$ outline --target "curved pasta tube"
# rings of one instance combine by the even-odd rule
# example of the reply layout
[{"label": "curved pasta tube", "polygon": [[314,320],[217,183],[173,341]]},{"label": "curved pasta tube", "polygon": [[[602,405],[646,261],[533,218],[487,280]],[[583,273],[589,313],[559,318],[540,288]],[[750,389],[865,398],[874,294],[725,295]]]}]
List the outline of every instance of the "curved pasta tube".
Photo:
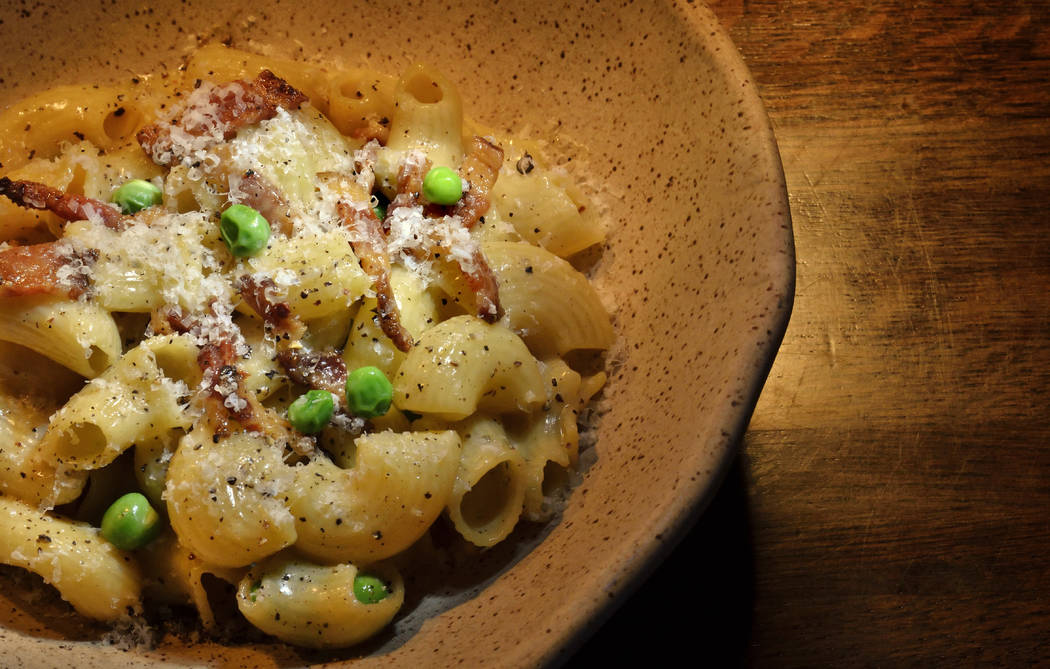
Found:
[{"label": "curved pasta tube", "polygon": [[16,343],[31,349],[88,378],[93,378],[109,368],[121,354],[121,339],[115,322],[109,312],[93,301],[77,301],[33,296],[29,297],[5,298],[0,305],[0,340]]},{"label": "curved pasta tube", "polygon": [[196,608],[203,627],[210,630],[215,628],[216,620],[204,582],[205,575],[211,575],[234,586],[242,579],[247,570],[243,568],[226,568],[208,563],[179,542],[173,533],[166,532],[141,550],[141,563],[144,573],[143,589],[148,599],[176,605],[191,604]]},{"label": "curved pasta tube", "polygon": [[291,511],[296,520],[297,540],[295,546],[299,552],[322,562],[370,562],[388,557],[402,551],[423,535],[445,506],[451,492],[459,463],[460,441],[455,431],[439,432],[382,432],[363,435],[356,440],[355,464],[352,469],[342,469],[322,457],[297,468],[295,484],[289,492]]},{"label": "curved pasta tube", "polygon": [[[398,81],[394,93],[395,106],[391,124],[390,136],[386,146],[394,151],[422,150],[434,165],[442,165],[457,169],[463,159],[462,114],[462,102],[456,87],[440,73],[421,64],[415,64],[405,70]],[[396,169],[393,174],[376,174],[396,184]]]},{"label": "curved pasta tube", "polygon": [[[150,160],[138,145],[131,145],[100,152],[100,148],[88,141],[73,143],[65,148],[59,158],[52,162],[57,166],[65,166],[70,175],[69,188],[82,195],[104,201],[109,201],[114,190],[130,179],[150,179],[162,175],[162,169]],[[45,180],[40,181],[54,187],[65,188],[65,185]]]},{"label": "curved pasta tube", "polygon": [[[353,322],[343,355],[349,370],[364,366],[376,366],[389,378],[395,374],[406,354],[398,349],[382,330],[376,310],[376,299],[370,298],[364,301]],[[415,339],[440,320],[438,301],[434,294],[425,287],[418,276],[403,267],[395,265],[391,270],[390,281],[400,313],[400,323]]]},{"label": "curved pasta tube", "polygon": [[399,572],[387,564],[372,564],[367,572],[385,581],[390,593],[378,603],[364,604],[356,598],[353,591],[354,580],[360,570],[352,564],[318,565],[280,556],[255,567],[240,582],[237,595],[238,607],[247,620],[260,629],[288,643],[317,648],[332,648],[352,645],[371,637],[390,622],[404,602],[404,587]]},{"label": "curved pasta tube", "polygon": [[371,281],[361,268],[358,259],[350,247],[348,231],[344,228],[337,228],[309,237],[272,237],[267,252],[251,258],[244,265],[257,278],[270,278],[275,285],[273,301],[286,302],[297,317],[305,320],[332,316],[345,311],[371,289]]},{"label": "curved pasta tube", "polygon": [[351,135],[354,131],[367,125],[370,118],[390,118],[394,110],[394,90],[398,80],[393,77],[362,69],[349,69],[337,72],[329,76],[326,89],[328,101],[327,116],[342,134]]},{"label": "curved pasta tube", "polygon": [[[274,118],[241,130],[229,144],[230,157],[239,170],[256,170],[277,188],[289,203],[302,210],[324,205],[317,202],[318,173],[330,172],[352,174],[354,165],[348,140],[319,111],[305,103],[299,111],[279,110]],[[237,192],[237,179],[230,178],[231,196]],[[334,215],[330,214],[322,218],[332,219]]]},{"label": "curved pasta tube", "polygon": [[100,620],[116,620],[134,613],[139,609],[140,577],[134,560],[101,537],[99,530],[88,525],[45,515],[23,502],[4,496],[0,500],[0,562],[32,571],[57,588],[62,597],[83,615]]},{"label": "curved pasta tube", "polygon": [[30,402],[8,395],[6,387],[0,397],[0,447],[0,490],[38,507],[49,508],[70,502],[80,496],[86,482],[87,472],[76,472],[67,467],[58,468],[54,462],[38,462],[36,456],[40,439],[47,421],[48,412],[35,408]]},{"label": "curved pasta tube", "polygon": [[50,462],[41,462],[37,457],[37,451],[34,443],[25,441],[6,442],[0,450],[0,490],[43,509],[50,509],[73,501],[81,495],[89,474],[85,471],[78,471]]},{"label": "curved pasta tube", "polygon": [[132,89],[109,86],[72,85],[56,87],[30,97],[0,113],[0,161],[6,169],[14,169],[24,164],[33,157],[51,157],[63,142],[75,142],[86,137],[92,144],[107,150],[127,142],[144,122],[147,115],[152,113],[150,106],[138,98]]},{"label": "curved pasta tube", "polygon": [[[84,487],[87,474],[58,466],[53,462],[38,462],[36,456],[40,440],[46,430],[49,416],[64,403],[72,392],[83,384],[83,378],[47,359],[18,345],[0,342],[0,450],[0,490],[39,508],[49,508],[70,502],[79,497]],[[47,379],[46,384],[41,384],[40,379]]]},{"label": "curved pasta tube", "polygon": [[532,350],[541,355],[550,354],[562,355],[575,349],[606,349],[611,346],[615,336],[609,317],[596,291],[586,278],[566,261],[543,249],[527,243],[491,242],[483,245],[483,250],[499,282],[501,303],[505,311],[504,322],[509,328],[520,334]]},{"label": "curved pasta tube", "polygon": [[178,305],[185,312],[206,312],[212,299],[229,296],[233,290],[215,272],[220,262],[209,246],[220,244],[219,227],[200,212],[164,215],[156,215],[146,219],[147,213],[137,216],[134,223],[119,231],[85,221],[73,222],[66,226],[65,236],[87,247],[99,250],[99,256],[92,269],[94,295],[93,300],[109,311],[132,312],[147,312],[166,305]]},{"label": "curved pasta tube", "polygon": [[508,440],[502,426],[493,418],[475,417],[458,429],[462,438],[463,450],[458,473],[448,505],[449,516],[458,532],[474,545],[481,547],[492,546],[506,538],[514,529],[522,512],[526,488],[525,461]]},{"label": "curved pasta tube", "polygon": [[[174,428],[189,429],[193,418],[185,409],[191,386],[195,386],[201,375],[195,363],[198,350],[188,336],[159,336],[143,342],[123,356],[101,375],[91,381],[54,414],[39,447],[39,461],[57,462],[75,469],[96,469],[106,465],[135,443],[164,435]],[[165,372],[175,375],[173,380]]]},{"label": "curved pasta tube", "polygon": [[567,174],[550,170],[539,165],[525,173],[516,169],[515,163],[527,155],[519,142],[507,141],[505,148],[505,163],[492,190],[490,215],[485,216],[511,225],[521,238],[562,257],[567,257],[604,240],[605,234],[595,209],[581,192],[573,186]]},{"label": "curved pasta tube", "polygon": [[399,409],[435,415],[450,420],[465,418],[480,408],[496,412],[530,411],[543,402],[545,394],[537,363],[522,340],[511,331],[498,324],[488,324],[474,316],[458,316],[445,321],[426,331],[405,358],[394,381],[394,403]]},{"label": "curved pasta tube", "polygon": [[239,432],[217,442],[207,430],[199,425],[182,439],[168,467],[165,495],[169,517],[180,542],[206,562],[222,567],[241,567],[273,554],[296,541],[296,528],[285,502],[285,495],[292,482],[292,471],[283,463],[281,448],[260,436]]},{"label": "curved pasta tube", "polygon": [[533,416],[524,430],[512,433],[511,442],[524,459],[523,476],[525,486],[524,503],[524,516],[530,520],[541,521],[549,518],[553,510],[549,500],[568,485],[567,468],[576,463],[579,443],[577,420],[579,412],[604,383],[604,373],[584,378],[559,358],[542,364],[548,399],[542,410]]}]

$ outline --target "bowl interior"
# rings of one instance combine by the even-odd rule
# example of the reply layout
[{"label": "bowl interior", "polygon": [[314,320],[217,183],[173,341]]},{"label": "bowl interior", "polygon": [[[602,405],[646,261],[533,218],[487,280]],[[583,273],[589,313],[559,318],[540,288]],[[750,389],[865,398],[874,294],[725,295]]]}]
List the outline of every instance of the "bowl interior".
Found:
[{"label": "bowl interior", "polygon": [[786,325],[793,292],[793,252],[786,196],[772,132],[745,68],[708,9],[693,3],[467,3],[223,3],[164,1],[0,9],[0,32],[12,57],[0,65],[4,104],[55,84],[131,78],[135,73],[175,69],[185,52],[206,41],[227,41],[236,47],[263,53],[399,72],[415,60],[432,63],[460,86],[466,114],[497,130],[557,138],[598,192],[611,235],[595,273],[615,316],[619,339],[611,364],[594,460],[558,523],[522,530],[519,542],[457,572],[437,593],[416,601],[392,633],[363,649],[319,656],[277,645],[162,642],[155,650],[126,652],[92,643],[94,636],[66,618],[43,616],[38,606],[7,594],[1,643],[28,663],[58,658],[88,666],[212,663],[227,666],[286,666],[361,657],[361,665],[397,660],[406,663],[520,665],[556,660],[570,649],[671,545],[710,494],[747,420]]}]

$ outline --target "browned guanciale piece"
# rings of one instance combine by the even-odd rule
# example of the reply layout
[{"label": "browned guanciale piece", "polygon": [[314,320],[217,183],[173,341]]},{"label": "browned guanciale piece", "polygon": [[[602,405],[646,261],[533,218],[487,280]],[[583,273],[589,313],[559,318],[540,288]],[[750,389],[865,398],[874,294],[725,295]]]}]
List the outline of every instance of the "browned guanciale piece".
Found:
[{"label": "browned guanciale piece", "polygon": [[[199,350],[197,362],[202,372],[202,398],[203,418],[218,440],[230,435],[233,429],[230,424],[233,419],[245,430],[259,432],[286,446],[295,454],[304,455],[312,451],[313,442],[299,434],[278,414],[260,403],[255,393],[244,387],[245,374],[237,365],[239,357],[232,333],[225,337],[211,337]],[[183,316],[176,308],[164,307],[151,314],[151,327],[154,333],[193,333],[201,324],[195,316]]]},{"label": "browned guanciale piece", "polygon": [[108,227],[119,231],[125,227],[125,216],[115,207],[99,200],[65,192],[38,182],[21,180],[15,181],[3,176],[0,180],[0,193],[16,204],[24,208],[50,211],[67,221],[99,219]]},{"label": "browned guanciale piece", "polygon": [[306,331],[305,325],[293,314],[289,303],[276,301],[270,296],[276,295],[277,287],[273,280],[268,278],[258,279],[250,275],[242,275],[238,281],[238,291],[245,303],[281,336],[282,340],[298,340]]},{"label": "browned guanciale piece", "polygon": [[206,390],[203,404],[205,417],[217,439],[223,439],[231,433],[230,419],[236,420],[243,429],[264,434],[277,442],[282,443],[295,453],[301,455],[307,454],[313,449],[312,441],[297,433],[286,420],[274,411],[263,406],[254,393],[244,387],[245,374],[236,366],[237,356],[235,347],[229,338],[216,343],[207,343],[201,349],[198,356],[198,364],[202,371]]},{"label": "browned guanciale piece", "polygon": [[497,179],[503,160],[503,152],[501,148],[479,136],[474,136],[471,141],[460,171],[461,177],[469,182],[470,186],[458,203],[453,207],[452,214],[460,217],[467,228],[471,229],[487,211],[490,205],[490,193]]},{"label": "browned guanciale piece", "polygon": [[[190,96],[188,105],[179,115],[167,122],[158,122],[144,127],[136,134],[139,143],[158,165],[170,166],[185,157],[188,144],[196,148],[205,148],[210,144],[229,140],[236,136],[238,129],[275,117],[278,108],[295,109],[308,99],[305,95],[268,70],[264,70],[251,82],[237,80],[224,85],[198,90]],[[203,138],[202,145],[188,140]]]},{"label": "browned guanciale piece", "polygon": [[[251,393],[243,393],[243,374],[236,366],[237,355],[232,340],[224,339],[218,342],[209,342],[200,349],[197,360],[205,381],[204,412],[215,434],[221,439],[232,433],[228,419],[232,418],[246,426],[252,422],[255,414],[255,405],[247,400]],[[244,400],[244,406],[231,407],[227,401],[230,396]]]},{"label": "browned guanciale piece", "polygon": [[0,297],[14,297],[47,294],[77,298],[87,290],[90,284],[88,276],[78,269],[88,267],[96,261],[98,254],[96,250],[71,251],[69,246],[61,242],[49,242],[26,246],[14,246],[0,250]]},{"label": "browned guanciale piece", "polygon": [[411,336],[401,325],[399,311],[390,281],[390,264],[386,249],[386,241],[383,234],[382,225],[370,207],[358,209],[341,200],[336,206],[343,225],[354,230],[357,241],[351,242],[352,249],[357,256],[363,271],[371,278],[376,295],[378,315],[381,329],[392,341],[399,350],[408,352],[413,344]]},{"label": "browned guanciale piece", "polygon": [[411,160],[405,161],[399,169],[396,195],[387,206],[387,217],[399,208],[415,206],[419,203],[424,177],[432,165],[428,158],[421,161]]},{"label": "browned guanciale piece", "polygon": [[153,310],[150,317],[149,328],[150,334],[155,335],[182,334],[189,332],[192,326],[192,319],[182,314],[180,310],[170,306],[166,305]]},{"label": "browned guanciale piece", "polygon": [[385,146],[389,140],[390,128],[390,120],[386,117],[381,116],[377,114],[370,114],[364,118],[365,124],[351,131],[350,136],[356,139],[362,140],[366,142],[374,139],[380,144]]},{"label": "browned guanciale piece", "polygon": [[306,330],[305,325],[293,314],[289,305],[272,299],[276,286],[271,279],[256,279],[248,274],[239,279],[240,293],[246,304],[256,312],[272,328],[277,337],[277,360],[292,381],[311,388],[327,390],[334,394],[342,401],[345,397],[345,384],[347,376],[347,368],[340,353],[336,351],[314,352],[304,347],[300,340]]},{"label": "browned guanciale piece", "polygon": [[341,354],[337,351],[316,352],[303,348],[282,348],[277,355],[277,359],[292,381],[308,387],[329,391],[339,398],[340,403],[345,402],[347,367]]},{"label": "browned guanciale piece", "polygon": [[260,212],[273,228],[286,235],[291,235],[293,231],[293,223],[291,218],[289,205],[275,185],[258,173],[252,170],[229,177],[230,195],[231,201],[249,206]]},{"label": "browned guanciale piece", "polygon": [[475,247],[472,251],[470,263],[461,262],[460,267],[466,282],[475,295],[476,311],[478,316],[489,323],[498,321],[503,314],[499,298],[498,282],[494,273],[484,257],[480,249]]}]

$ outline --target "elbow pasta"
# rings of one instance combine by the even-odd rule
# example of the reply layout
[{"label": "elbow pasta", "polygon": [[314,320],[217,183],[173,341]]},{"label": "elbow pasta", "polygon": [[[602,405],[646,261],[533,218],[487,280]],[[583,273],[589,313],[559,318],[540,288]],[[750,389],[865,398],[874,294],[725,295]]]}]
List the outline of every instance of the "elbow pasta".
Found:
[{"label": "elbow pasta", "polygon": [[[196,50],[179,76],[108,87],[63,85],[0,111],[0,236],[0,253],[25,245],[0,268],[0,424],[0,562],[36,572],[83,616],[115,623],[157,605],[192,607],[206,630],[247,623],[287,643],[318,648],[346,647],[377,635],[394,620],[407,595],[401,573],[438,518],[476,551],[513,539],[519,521],[550,521],[578,463],[580,415],[606,382],[605,373],[585,373],[615,341],[609,314],[570,256],[604,241],[604,230],[583,193],[534,141],[476,136],[455,84],[426,65],[412,65],[399,76],[269,58],[212,44]],[[126,493],[140,493],[159,514],[163,528],[136,548],[117,548],[109,517]],[[429,203],[420,184],[428,168],[458,169],[465,191],[455,206]],[[350,371],[372,366],[390,381],[377,411],[361,408]],[[333,399],[317,430],[295,413],[306,391]],[[132,181],[157,194],[150,205],[130,207],[114,193]],[[233,205],[243,205],[266,222],[263,233],[233,219]],[[219,609],[207,579],[226,583],[234,601]],[[261,233],[261,243],[243,252],[232,239]],[[46,249],[49,266],[32,254]],[[25,394],[26,377],[40,388]]]}]

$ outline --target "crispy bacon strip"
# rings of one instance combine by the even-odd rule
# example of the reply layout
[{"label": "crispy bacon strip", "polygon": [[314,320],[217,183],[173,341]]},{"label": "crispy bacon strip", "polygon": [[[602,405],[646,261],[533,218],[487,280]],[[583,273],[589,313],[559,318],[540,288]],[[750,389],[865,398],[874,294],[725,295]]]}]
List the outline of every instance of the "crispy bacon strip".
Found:
[{"label": "crispy bacon strip", "polygon": [[[247,399],[252,394],[239,392],[243,387],[243,373],[239,371],[236,365],[236,355],[232,342],[227,339],[217,343],[208,343],[201,348],[197,361],[207,383],[207,393],[204,399],[205,414],[209,420],[216,435],[223,439],[232,432],[228,419],[232,418],[246,426],[254,421],[256,406]],[[234,393],[246,400],[246,405],[242,408],[235,410],[225,406],[226,398]]]},{"label": "crispy bacon strip", "polygon": [[390,264],[386,249],[386,241],[383,234],[382,225],[370,207],[358,209],[341,200],[337,205],[337,211],[344,225],[354,230],[358,241],[351,242],[352,249],[357,256],[364,272],[371,278],[376,295],[378,314],[381,328],[399,350],[407,352],[414,345],[411,336],[401,325],[399,311],[390,281]]},{"label": "crispy bacon strip", "polygon": [[293,231],[293,224],[288,203],[275,185],[254,170],[250,170],[230,177],[230,195],[232,201],[250,206],[260,212],[274,228],[286,235],[291,235]]},{"label": "crispy bacon strip", "polygon": [[159,122],[144,127],[137,133],[137,139],[145,151],[160,165],[169,166],[185,157],[182,148],[172,137],[173,128],[192,137],[207,137],[217,141],[227,141],[235,137],[239,129],[274,117],[279,108],[296,109],[308,99],[305,95],[268,70],[264,70],[251,82],[237,80],[211,90],[204,100],[197,100],[191,95],[189,106],[179,115],[166,123]]},{"label": "crispy bacon strip", "polygon": [[41,183],[23,180],[14,181],[4,176],[0,181],[0,193],[17,205],[25,208],[51,211],[66,221],[89,220],[94,217],[102,220],[106,226],[115,230],[124,229],[127,218],[118,209],[107,203],[95,199],[73,194],[69,194]]},{"label": "crispy bacon strip", "polygon": [[150,331],[155,335],[183,334],[189,332],[192,327],[192,319],[182,315],[178,309],[166,305],[152,311],[149,324]]},{"label": "crispy bacon strip", "polygon": [[211,152],[218,160],[218,165],[205,167],[205,171],[218,180],[220,188],[225,185],[229,202],[244,204],[260,212],[267,220],[271,227],[286,235],[292,235],[294,224],[291,214],[291,207],[277,186],[257,171],[250,169],[243,171],[234,166],[229,145],[217,145],[211,148]]},{"label": "crispy bacon strip", "polygon": [[346,385],[348,371],[342,355],[337,351],[315,352],[304,349],[282,348],[277,355],[277,359],[292,380],[300,384],[311,388],[327,390],[335,395],[341,403],[345,403]]},{"label": "crispy bacon strip", "polygon": [[[205,415],[217,437],[221,439],[231,434],[230,418],[236,420],[244,430],[259,432],[285,444],[299,455],[307,455],[313,448],[312,441],[297,433],[290,424],[274,411],[263,406],[253,392],[246,390],[243,382],[246,375],[236,366],[237,356],[231,340],[227,339],[217,343],[207,343],[202,347],[198,356],[198,364],[202,370],[207,386],[207,393],[204,399]],[[226,400],[233,394],[244,401],[244,407],[230,407]]]},{"label": "crispy bacon strip", "polygon": [[390,130],[390,121],[387,117],[383,117],[373,113],[363,118],[366,124],[351,131],[350,136],[356,139],[363,140],[366,142],[374,139],[380,144],[385,146],[389,140]]},{"label": "crispy bacon strip", "polygon": [[70,251],[68,246],[59,242],[48,242],[26,246],[15,246],[0,250],[0,298],[45,294],[67,296],[74,300],[88,290],[90,284],[87,274],[77,271],[62,273],[61,269],[75,265],[88,266],[97,260],[98,252],[92,249],[85,251]]},{"label": "crispy bacon strip", "polygon": [[423,178],[432,165],[428,158],[422,161],[406,160],[399,169],[396,195],[386,208],[388,218],[397,208],[416,206],[419,202],[422,189]]},{"label": "crispy bacon strip", "polygon": [[268,278],[257,279],[250,275],[243,275],[238,281],[238,289],[241,296],[249,307],[282,336],[282,340],[297,340],[305,333],[306,327],[293,313],[288,302],[276,302],[270,298],[270,294],[276,293],[277,287],[273,280]]},{"label": "crispy bacon strip", "polygon": [[460,175],[470,183],[470,187],[464,194],[460,201],[453,206],[452,214],[461,217],[466,228],[470,230],[487,211],[490,205],[490,193],[497,179],[504,155],[502,149],[480,136],[473,136],[469,149],[464,159]]},{"label": "crispy bacon strip", "polygon": [[499,320],[502,316],[503,312],[500,304],[498,282],[496,276],[479,248],[475,247],[472,251],[470,263],[460,263],[460,268],[467,284],[474,293],[477,315],[484,320],[491,323]]},{"label": "crispy bacon strip", "polygon": [[347,369],[340,352],[328,351],[321,353],[311,351],[302,346],[300,339],[306,330],[305,325],[294,315],[286,302],[277,302],[269,298],[276,286],[271,279],[257,280],[249,274],[239,278],[240,293],[245,302],[272,327],[278,338],[278,348],[277,359],[290,378],[297,383],[313,388],[328,390],[343,401],[345,397],[345,384],[347,376]]},{"label": "crispy bacon strip", "polygon": [[[236,420],[243,429],[262,433],[278,442],[283,442],[297,455],[308,455],[313,449],[313,441],[297,433],[290,424],[274,411],[263,406],[254,393],[244,387],[245,374],[237,367],[238,355],[232,336],[215,341],[210,341],[201,346],[197,360],[204,380],[203,401],[204,418],[218,440],[224,438],[232,433],[231,420]],[[151,326],[155,333],[191,333],[197,324],[195,317],[184,317],[175,309],[165,307],[155,311],[151,317]],[[227,401],[232,395],[244,401],[244,406],[228,406]]]}]

